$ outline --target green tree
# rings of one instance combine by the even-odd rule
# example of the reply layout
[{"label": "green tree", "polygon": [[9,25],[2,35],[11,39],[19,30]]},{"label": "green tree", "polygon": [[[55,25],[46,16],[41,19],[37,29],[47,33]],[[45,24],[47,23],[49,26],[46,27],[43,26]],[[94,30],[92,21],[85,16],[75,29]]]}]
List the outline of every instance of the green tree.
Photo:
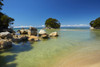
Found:
[{"label": "green tree", "polygon": [[4,0],[0,0],[0,10],[2,10],[2,6],[5,5],[1,2]]},{"label": "green tree", "polygon": [[50,28],[60,28],[60,23],[57,19],[49,18],[45,21],[45,27]]},{"label": "green tree", "polygon": [[12,24],[13,24],[14,19],[10,17],[9,17],[6,15],[2,15],[0,19],[0,23],[1,21],[0,26],[0,27],[5,28],[7,29],[9,25],[10,26]]},{"label": "green tree", "polygon": [[100,17],[98,18],[97,19],[90,22],[90,26],[96,28],[100,28]]},{"label": "green tree", "polygon": [[[11,26],[13,23],[14,19],[6,15],[1,12],[0,13],[0,31],[1,33],[4,29],[8,29],[10,25]],[[4,0],[1,0],[0,3],[0,10],[2,10],[2,6],[5,5],[1,2]]]}]

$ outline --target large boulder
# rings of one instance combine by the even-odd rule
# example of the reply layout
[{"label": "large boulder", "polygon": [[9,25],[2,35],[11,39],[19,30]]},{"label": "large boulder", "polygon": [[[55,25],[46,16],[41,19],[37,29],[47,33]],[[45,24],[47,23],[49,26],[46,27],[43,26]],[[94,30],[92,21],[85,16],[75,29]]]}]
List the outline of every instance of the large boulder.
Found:
[{"label": "large boulder", "polygon": [[12,47],[12,41],[10,40],[4,39],[0,39],[0,49],[4,49]]},{"label": "large boulder", "polygon": [[32,35],[37,36],[37,29],[33,27],[30,27],[28,31],[28,35],[31,36]]},{"label": "large boulder", "polygon": [[57,32],[53,32],[48,35],[51,37],[57,37],[58,35],[58,33]]},{"label": "large boulder", "polygon": [[5,39],[6,38],[7,39],[11,39],[12,38],[12,34],[8,32],[1,32],[0,34],[0,38]]},{"label": "large boulder", "polygon": [[36,36],[29,36],[28,40],[31,41],[39,41],[39,38]]}]

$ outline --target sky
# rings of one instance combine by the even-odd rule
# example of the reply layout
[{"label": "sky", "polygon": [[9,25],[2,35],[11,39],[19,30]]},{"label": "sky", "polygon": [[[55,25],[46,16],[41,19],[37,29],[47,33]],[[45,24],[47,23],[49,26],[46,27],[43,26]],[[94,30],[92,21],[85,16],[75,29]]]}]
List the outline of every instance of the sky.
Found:
[{"label": "sky", "polygon": [[39,26],[44,25],[44,24],[46,20],[46,19],[50,18],[54,18],[59,20],[62,25],[74,25],[78,24],[81,25],[83,24],[88,25],[90,21],[91,21],[99,17],[100,17],[100,0],[4,0],[4,4],[2,12],[15,19],[14,24],[14,26],[22,26],[20,25],[27,26],[31,25],[34,26]]}]

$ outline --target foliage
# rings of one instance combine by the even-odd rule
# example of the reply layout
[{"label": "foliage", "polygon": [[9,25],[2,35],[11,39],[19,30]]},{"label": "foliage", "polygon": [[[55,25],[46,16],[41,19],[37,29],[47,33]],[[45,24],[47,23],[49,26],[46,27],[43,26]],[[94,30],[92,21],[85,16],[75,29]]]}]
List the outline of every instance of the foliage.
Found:
[{"label": "foliage", "polygon": [[60,28],[60,24],[58,20],[56,19],[50,18],[46,20],[45,25],[47,28]]},{"label": "foliage", "polygon": [[8,17],[8,16],[1,13],[0,14],[1,18],[0,16],[0,28],[8,28],[8,25],[9,27],[12,23],[13,24],[14,19],[10,17]]},{"label": "foliage", "polygon": [[98,18],[97,19],[90,22],[91,27],[98,28],[100,28],[100,17]]},{"label": "foliage", "polygon": [[2,10],[2,8],[1,8],[4,4],[1,2],[4,0],[1,0],[0,3],[0,10]]},{"label": "foliage", "polygon": [[[6,15],[1,12],[0,13],[0,31],[2,32],[3,29],[8,29],[8,27],[12,24],[13,24],[14,19]],[[0,10],[2,10],[2,6],[5,5],[1,2],[4,0],[1,0],[0,3]]]}]

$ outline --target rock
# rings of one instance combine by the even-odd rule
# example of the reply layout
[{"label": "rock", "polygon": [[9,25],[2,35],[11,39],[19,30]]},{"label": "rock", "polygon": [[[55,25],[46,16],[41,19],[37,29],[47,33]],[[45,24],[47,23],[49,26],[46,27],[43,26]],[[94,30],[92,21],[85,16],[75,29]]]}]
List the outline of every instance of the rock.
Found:
[{"label": "rock", "polygon": [[12,37],[11,33],[7,32],[1,32],[0,34],[0,38],[5,39],[5,38],[9,39],[13,38]]},{"label": "rock", "polygon": [[58,33],[56,32],[52,32],[52,33],[48,35],[51,37],[57,37],[58,35]]},{"label": "rock", "polygon": [[31,36],[32,35],[37,36],[37,29],[33,27],[28,28],[30,29],[22,29],[17,31],[22,35],[27,35]]},{"label": "rock", "polygon": [[20,30],[17,31],[22,35],[28,34],[28,30],[23,28]]},{"label": "rock", "polygon": [[28,31],[28,35],[31,36],[32,35],[37,36],[37,29],[33,27],[30,27]]},{"label": "rock", "polygon": [[4,49],[12,47],[12,41],[11,40],[1,39],[0,42],[0,49]]},{"label": "rock", "polygon": [[39,32],[39,36],[46,34],[45,30],[41,29]]},{"label": "rock", "polygon": [[42,38],[49,38],[48,34],[44,31],[46,30],[41,29],[39,32],[39,36]]},{"label": "rock", "polygon": [[96,29],[94,27],[90,27],[90,29]]},{"label": "rock", "polygon": [[37,29],[33,27],[30,27],[29,30],[37,31]]},{"label": "rock", "polygon": [[39,41],[39,38],[36,36],[29,36],[28,40],[31,41]]},{"label": "rock", "polygon": [[1,28],[0,26],[0,32],[9,32],[15,34],[15,30],[14,32],[13,28]]},{"label": "rock", "polygon": [[13,36],[13,37],[12,41],[15,42],[20,43],[18,42],[28,41],[28,36],[20,35],[17,35]]},{"label": "rock", "polygon": [[43,39],[48,38],[49,38],[48,34],[45,34],[41,35],[41,38],[45,38]]}]

